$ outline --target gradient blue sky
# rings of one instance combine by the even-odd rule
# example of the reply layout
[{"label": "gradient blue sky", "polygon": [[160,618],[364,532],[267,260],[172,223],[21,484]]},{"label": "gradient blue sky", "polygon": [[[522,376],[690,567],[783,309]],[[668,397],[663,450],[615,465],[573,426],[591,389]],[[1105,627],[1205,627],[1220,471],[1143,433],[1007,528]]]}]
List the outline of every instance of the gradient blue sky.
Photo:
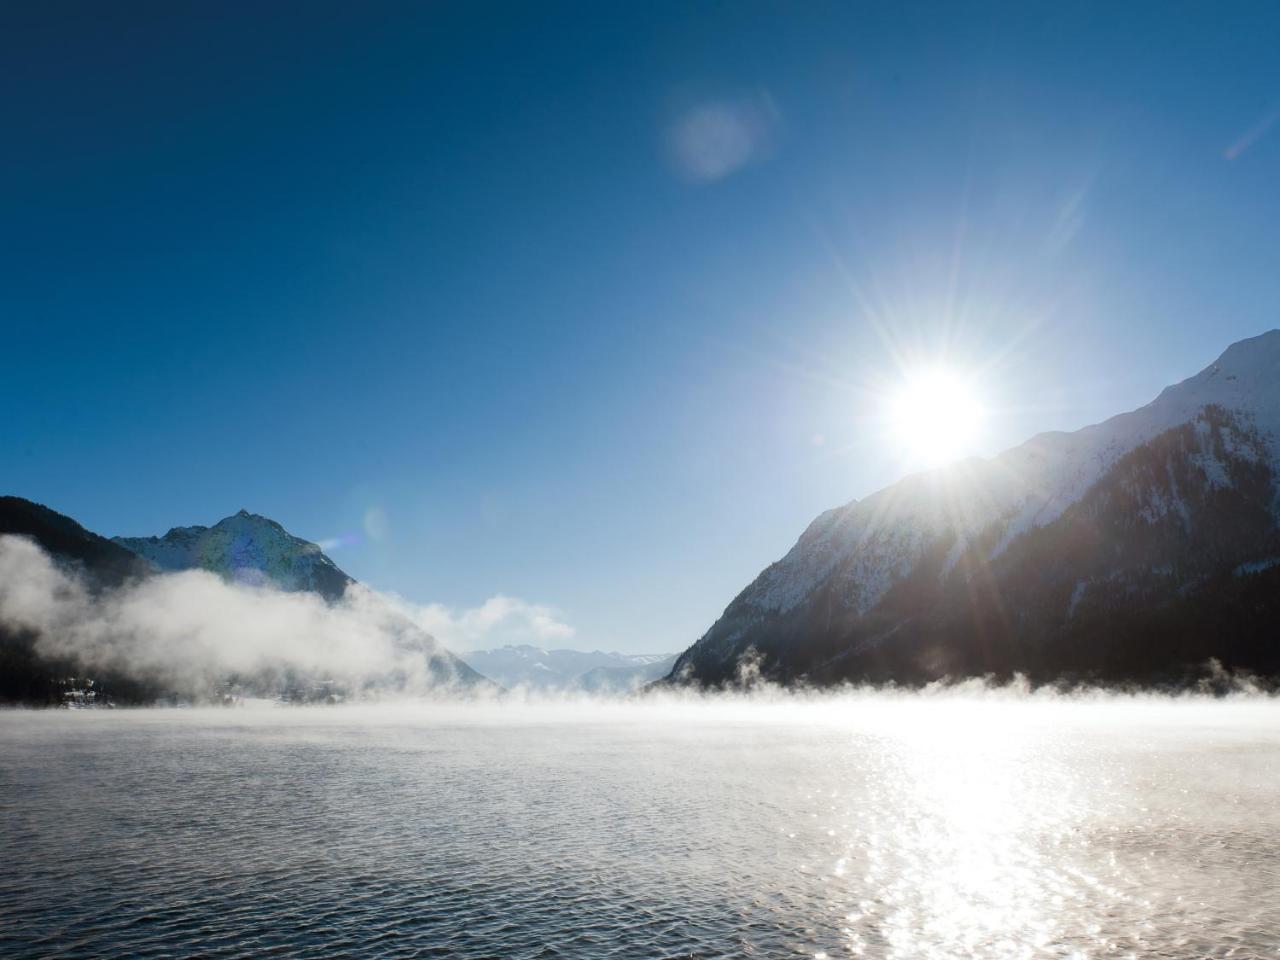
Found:
[{"label": "gradient blue sky", "polygon": [[415,600],[469,608],[498,593],[552,606],[577,633],[567,645],[635,650],[681,650],[822,510],[886,485],[911,466],[871,416],[902,365],[940,355],[977,372],[992,414],[973,451],[989,454],[1045,429],[1071,429],[1138,405],[1207,364],[1231,342],[1280,324],[1280,7],[1275,4],[425,4],[8,4],[0,14],[1,272],[0,487],[48,504],[107,534],[151,534],[250,508],[313,540],[340,539],[331,556],[352,575]]}]

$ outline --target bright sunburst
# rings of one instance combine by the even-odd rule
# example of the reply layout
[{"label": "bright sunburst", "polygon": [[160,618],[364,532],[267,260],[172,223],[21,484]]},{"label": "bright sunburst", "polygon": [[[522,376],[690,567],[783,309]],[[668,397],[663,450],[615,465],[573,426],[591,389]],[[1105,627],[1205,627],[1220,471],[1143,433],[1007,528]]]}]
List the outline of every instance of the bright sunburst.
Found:
[{"label": "bright sunburst", "polygon": [[910,370],[896,391],[892,392],[887,405],[888,426],[893,442],[900,445],[912,459],[930,464],[943,463],[971,453],[985,418],[985,412],[972,379],[953,369],[938,365]]}]

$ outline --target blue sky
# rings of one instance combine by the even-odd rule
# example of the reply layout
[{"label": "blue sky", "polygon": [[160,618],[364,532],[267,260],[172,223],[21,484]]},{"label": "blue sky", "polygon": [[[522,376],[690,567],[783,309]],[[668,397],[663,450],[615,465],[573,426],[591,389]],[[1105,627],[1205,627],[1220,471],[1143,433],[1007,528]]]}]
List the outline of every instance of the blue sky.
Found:
[{"label": "blue sky", "polygon": [[874,419],[880,398],[910,365],[938,358],[978,374],[989,414],[971,452],[992,453],[1045,429],[1071,429],[1138,405],[1211,361],[1228,343],[1279,325],[1280,279],[1280,11],[1272,4],[536,4],[153,4],[10,4],[0,16],[5,82],[0,88],[4,375],[0,382],[0,460],[4,491],[38,499],[104,533],[149,534],[250,508],[332,547],[333,559],[354,576],[417,601],[471,609],[497,593],[552,607],[576,632],[567,645],[635,650],[681,650],[822,510],[874,491],[913,466]]}]

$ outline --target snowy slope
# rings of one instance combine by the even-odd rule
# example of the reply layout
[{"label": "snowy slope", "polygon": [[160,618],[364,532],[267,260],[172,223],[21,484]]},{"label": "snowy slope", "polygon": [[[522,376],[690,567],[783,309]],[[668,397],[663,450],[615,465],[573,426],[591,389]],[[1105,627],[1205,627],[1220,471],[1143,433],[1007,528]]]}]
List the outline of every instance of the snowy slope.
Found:
[{"label": "snowy slope", "polygon": [[162,537],[114,537],[113,541],[148,560],[161,571],[204,569],[235,581],[274,586],[285,591],[314,591],[331,600],[339,598],[353,579],[336,567],[317,545],[288,533],[281,525],[268,518],[242,510],[210,527],[196,526],[173,528]]},{"label": "snowy slope", "polygon": [[[1147,406],[1075,432],[1043,434],[990,460],[972,459],[908,478],[865,499],[821,514],[784,558],[768,568],[734,600],[720,620],[679,660],[676,671],[692,668],[695,675],[723,673],[748,647],[768,644],[798,629],[822,633],[824,623],[839,623],[842,629],[873,612],[897,584],[916,576],[926,558],[937,559],[936,578],[946,578],[959,562],[993,564],[1020,538],[1056,522],[1114,469],[1121,459],[1179,426],[1194,422],[1207,407],[1230,412],[1232,426],[1219,434],[1228,456],[1259,459],[1273,466],[1280,462],[1280,330],[1232,345],[1218,360],[1193,377],[1167,389]],[[1200,450],[1204,470],[1225,469],[1208,462]]]}]

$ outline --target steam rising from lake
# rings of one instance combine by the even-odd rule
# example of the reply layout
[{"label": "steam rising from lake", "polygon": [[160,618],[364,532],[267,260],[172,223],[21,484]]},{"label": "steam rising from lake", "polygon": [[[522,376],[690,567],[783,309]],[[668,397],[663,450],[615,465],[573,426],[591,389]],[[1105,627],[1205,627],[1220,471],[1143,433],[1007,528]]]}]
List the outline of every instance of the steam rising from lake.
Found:
[{"label": "steam rising from lake", "polygon": [[[0,536],[0,627],[34,633],[37,653],[47,658],[72,660],[88,671],[111,671],[160,682],[170,689],[198,697],[212,692],[225,677],[278,677],[285,671],[337,680],[354,689],[367,688],[378,695],[399,694],[415,696],[465,688],[470,695],[494,693],[461,684],[457,664],[441,652],[434,635],[466,640],[517,618],[541,636],[564,637],[567,630],[546,608],[498,596],[477,609],[456,616],[438,605],[418,606],[354,583],[340,602],[330,603],[310,592],[287,593],[266,587],[226,581],[206,570],[159,574],[107,590],[92,590],[82,577],[53,562],[34,542],[22,537]],[[740,666],[738,684],[758,704],[769,697],[795,704],[811,699],[830,704],[831,697],[802,690],[781,691],[762,681],[753,661],[747,657]],[[995,686],[977,681],[939,684],[924,690],[924,697],[1019,698],[1032,694],[1024,682]],[[1242,694],[1261,691],[1249,677],[1228,677],[1219,670],[1205,685]],[[1098,691],[1040,689],[1034,695],[1043,700],[1107,697]],[[668,703],[683,703],[702,695],[673,689],[659,695]],[[526,690],[515,690],[518,699],[546,699]]]},{"label": "steam rising from lake", "polygon": [[200,690],[228,674],[253,675],[268,671],[292,670],[358,682],[395,675],[400,689],[424,691],[450,679],[432,668],[429,655],[437,649],[434,640],[423,627],[421,609],[359,585],[352,585],[340,602],[330,604],[311,592],[287,593],[268,588],[225,581],[211,573],[197,570],[151,576],[114,589],[93,592],[83,579],[56,565],[38,546],[23,537],[0,536],[0,624],[37,634],[36,651],[49,658],[72,658],[89,670],[113,670],[159,680],[185,690]]}]

